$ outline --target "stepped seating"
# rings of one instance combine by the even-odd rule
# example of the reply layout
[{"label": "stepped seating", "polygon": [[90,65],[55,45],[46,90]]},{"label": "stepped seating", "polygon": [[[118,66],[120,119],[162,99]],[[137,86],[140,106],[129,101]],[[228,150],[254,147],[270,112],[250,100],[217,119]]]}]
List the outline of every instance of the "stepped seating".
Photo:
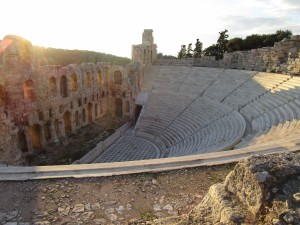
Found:
[{"label": "stepped seating", "polygon": [[206,98],[212,99],[217,101],[221,101],[224,97],[229,95],[232,91],[236,89],[251,78],[253,76],[254,76],[255,72],[251,71],[243,71],[243,73],[238,72],[235,70],[225,70],[222,74],[218,76],[218,80],[215,81],[206,91],[203,96],[208,97]]},{"label": "stepped seating", "polygon": [[299,137],[300,131],[300,77],[251,71],[231,70],[183,66],[150,66],[147,70],[142,88],[149,93],[131,137],[123,137],[112,146],[99,158],[97,162],[103,162],[133,160],[162,157],[172,157],[205,153],[243,147],[254,148],[270,144],[274,145],[291,140],[295,141]]},{"label": "stepped seating", "polygon": [[94,163],[117,162],[138,160],[158,158],[160,155],[158,147],[153,143],[147,140],[138,137],[124,136],[123,136],[116,142],[112,145],[102,154],[97,158],[94,161]]},{"label": "stepped seating", "polygon": [[232,111],[234,112],[217,119],[219,120],[214,121],[201,129],[193,135],[188,137],[179,143],[167,149],[168,154],[169,157],[186,155],[195,154],[207,153],[207,152],[231,149],[240,139],[243,136],[246,124],[243,118],[237,111]]},{"label": "stepped seating", "polygon": [[[153,117],[158,118],[161,128],[154,127],[153,129],[143,130],[145,135],[160,143],[164,152],[163,156],[172,156],[196,154],[231,148],[235,138],[240,136],[241,131],[235,128],[239,126],[244,127],[242,120],[235,119],[233,115],[235,114],[232,108],[239,111],[244,118],[249,121],[251,134],[240,146],[258,145],[270,141],[282,140],[299,128],[298,122],[300,109],[297,102],[300,97],[300,78],[280,74],[258,73],[251,71],[226,70],[222,73],[219,69],[218,74],[216,78],[207,85],[199,99],[194,101],[178,116],[172,112],[164,119],[162,114],[157,114]],[[221,102],[228,106],[229,110],[222,111],[223,108],[215,103]],[[145,120],[144,126],[151,127],[149,124],[157,125],[152,118],[152,122]],[[204,105],[209,106],[208,102],[214,102],[215,104],[208,107],[200,107]],[[178,104],[175,99],[171,100],[174,104]],[[192,71],[189,78],[192,81]],[[160,109],[164,111],[164,106]],[[211,110],[211,108],[217,109],[219,110]],[[206,70],[203,74],[207,74]]]},{"label": "stepped seating", "polygon": [[229,105],[235,109],[238,110],[249,103],[250,102],[269,92],[271,89],[275,88],[290,78],[290,76],[283,75],[277,74],[262,73],[258,73],[243,84],[224,99],[224,103]]},{"label": "stepped seating", "polygon": [[[174,111],[178,113],[174,118],[174,112],[170,114],[168,110],[172,107],[174,102],[170,101],[166,104],[162,99],[156,101],[157,96],[150,96],[149,107],[145,108],[135,128],[135,135],[150,139],[157,143],[160,143],[161,149],[167,149],[163,155],[166,156],[171,156],[192,154],[194,152],[203,153],[217,147],[224,149],[232,146],[235,141],[242,137],[245,129],[245,124],[244,120],[240,114],[224,104],[209,100],[203,97],[190,102],[183,110]],[[156,106],[154,108],[152,104],[155,100]],[[179,107],[175,109],[183,109]]]},{"label": "stepped seating", "polygon": [[[300,128],[300,83],[299,77],[293,77],[277,86],[269,92],[250,103],[240,110],[241,114],[248,120],[251,121],[252,127],[252,137],[237,147],[256,146],[263,145],[267,143],[280,142],[295,138],[299,134]],[[255,110],[251,110],[251,108],[255,108]]]}]

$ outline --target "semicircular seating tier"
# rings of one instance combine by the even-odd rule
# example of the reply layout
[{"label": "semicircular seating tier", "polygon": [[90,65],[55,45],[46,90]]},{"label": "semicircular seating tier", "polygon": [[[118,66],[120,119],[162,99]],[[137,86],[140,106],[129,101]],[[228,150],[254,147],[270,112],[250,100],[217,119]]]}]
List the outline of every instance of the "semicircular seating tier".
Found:
[{"label": "semicircular seating tier", "polygon": [[186,155],[205,152],[214,150],[224,150],[232,148],[243,136],[246,125],[244,118],[237,111],[226,105],[221,103],[212,101],[204,98],[193,98],[171,94],[164,94],[164,97],[160,97],[161,93],[152,93],[149,97],[146,105],[134,130],[134,135],[151,140],[159,146],[163,157]]},{"label": "semicircular seating tier", "polygon": [[[142,111],[131,135],[133,141],[136,138],[149,141],[154,146],[150,152],[159,151],[158,156],[153,157],[172,157],[205,153],[230,149],[247,148],[255,148],[266,145],[279,144],[286,141],[292,141],[299,139],[300,127],[300,77],[288,75],[251,71],[184,66],[148,66],[141,91],[148,93],[148,97],[144,104]],[[131,147],[127,149],[123,148],[124,153],[133,151]],[[146,148],[141,147],[138,151],[147,151]],[[150,157],[145,154],[145,158]]]}]

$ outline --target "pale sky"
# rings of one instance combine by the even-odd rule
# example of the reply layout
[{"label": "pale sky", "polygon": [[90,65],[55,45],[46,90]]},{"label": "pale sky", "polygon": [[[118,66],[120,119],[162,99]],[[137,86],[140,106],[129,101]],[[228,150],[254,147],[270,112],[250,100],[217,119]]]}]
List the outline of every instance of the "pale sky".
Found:
[{"label": "pale sky", "polygon": [[0,39],[9,34],[19,35],[31,41],[33,45],[58,48],[89,50],[113,54],[131,58],[131,44],[140,44],[142,40],[142,33],[144,29],[153,29],[154,40],[158,47],[158,52],[176,56],[182,44],[195,43],[198,37],[205,47],[215,43],[218,37],[218,32],[227,29],[229,33],[229,38],[246,36],[255,33],[272,33],[279,29],[289,29],[295,34],[300,34],[300,0],[207,0],[203,1],[197,0],[151,0],[147,1],[141,0],[0,0]]}]

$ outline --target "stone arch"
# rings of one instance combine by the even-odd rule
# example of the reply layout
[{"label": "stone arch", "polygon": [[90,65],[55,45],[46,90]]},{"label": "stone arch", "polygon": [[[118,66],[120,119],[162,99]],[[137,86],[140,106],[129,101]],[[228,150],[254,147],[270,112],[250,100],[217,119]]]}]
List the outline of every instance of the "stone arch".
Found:
[{"label": "stone arch", "polygon": [[67,97],[68,95],[68,90],[67,86],[68,87],[67,83],[67,79],[65,75],[62,75],[60,81],[60,92],[62,97]]},{"label": "stone arch", "polygon": [[92,108],[92,106],[93,108],[92,103],[88,103],[87,109],[88,113],[88,121],[90,124],[93,120],[93,117],[92,112],[93,114]]},{"label": "stone arch", "polygon": [[50,95],[52,96],[56,96],[57,95],[57,91],[56,80],[54,77],[50,77],[48,82]]},{"label": "stone arch", "polygon": [[54,121],[54,125],[56,136],[59,137],[60,135],[60,127],[59,129],[60,123],[58,119],[55,119]]},{"label": "stone arch", "polygon": [[98,117],[98,107],[96,103],[94,107],[95,111],[95,117]]},{"label": "stone arch", "polygon": [[102,74],[100,68],[97,73],[97,75],[98,85],[101,86],[103,82],[102,78]]},{"label": "stone arch", "polygon": [[115,101],[115,115],[118,117],[122,117],[123,113],[123,104],[122,99],[116,98]]},{"label": "stone arch", "polygon": [[30,79],[29,79],[25,81],[23,89],[24,94],[24,98],[25,100],[34,101],[35,99],[34,84],[34,82]]},{"label": "stone arch", "polygon": [[100,102],[100,114],[103,114],[103,104],[104,103]]},{"label": "stone arch", "polygon": [[122,85],[122,73],[118,70],[114,72],[114,84],[121,85]]},{"label": "stone arch", "polygon": [[42,130],[40,125],[38,124],[34,124],[33,126],[29,127],[29,133],[33,149],[34,148],[41,148],[43,147],[42,134]]},{"label": "stone arch", "polygon": [[77,110],[75,113],[75,121],[76,127],[79,127],[80,123],[79,118],[79,113]]},{"label": "stone arch", "polygon": [[4,105],[6,101],[6,95],[5,90],[3,86],[4,85],[0,85],[0,106]]},{"label": "stone arch", "polygon": [[18,135],[18,139],[19,147],[22,152],[28,152],[28,148],[27,139],[25,133],[22,131],[23,132],[19,132]]},{"label": "stone arch", "polygon": [[46,141],[50,141],[52,139],[51,130],[51,123],[49,120],[46,124],[45,122],[44,128],[44,132]]},{"label": "stone arch", "polygon": [[64,124],[65,133],[68,134],[66,133],[71,133],[72,131],[72,126],[71,117],[71,113],[68,111],[66,111],[63,116]]},{"label": "stone arch", "polygon": [[78,85],[77,76],[74,72],[71,76],[71,90],[73,91],[77,91],[78,89]]},{"label": "stone arch", "polygon": [[82,111],[82,120],[85,124],[86,120],[86,110],[84,108]]},{"label": "stone arch", "polygon": [[130,111],[130,105],[129,101],[126,101],[125,105],[125,109],[126,113],[129,113]]},{"label": "stone arch", "polygon": [[91,86],[91,73],[90,72],[86,72],[85,80],[85,84],[86,88],[90,88]]}]

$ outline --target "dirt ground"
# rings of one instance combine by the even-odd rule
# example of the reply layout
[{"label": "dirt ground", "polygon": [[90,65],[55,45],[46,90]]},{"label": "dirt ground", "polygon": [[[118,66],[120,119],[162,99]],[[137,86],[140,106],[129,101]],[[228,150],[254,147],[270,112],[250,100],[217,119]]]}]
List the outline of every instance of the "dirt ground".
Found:
[{"label": "dirt ground", "polygon": [[43,149],[36,149],[34,154],[27,157],[25,161],[24,165],[36,166],[37,165],[68,165],[84,156],[88,152],[95,147],[97,143],[104,140],[113,133],[119,127],[126,123],[126,120],[116,117],[107,115],[99,119],[95,120],[94,122],[78,130],[73,134],[71,134],[66,138],[54,143],[48,145]]},{"label": "dirt ground", "polygon": [[233,169],[234,164],[209,167],[203,167],[156,173],[149,173],[108,177],[75,179],[76,178],[32,181],[12,182],[0,182],[0,224],[13,225],[41,225],[56,224],[60,225],[89,224],[126,224],[130,219],[137,218],[142,218],[146,219],[170,216],[171,215],[180,215],[188,212],[202,200],[211,185],[223,181],[228,173]]},{"label": "dirt ground", "polygon": [[[134,218],[150,219],[183,214],[188,212],[202,200],[211,185],[224,180],[229,171],[233,169],[234,164],[209,167],[203,167],[156,173],[148,173],[107,177],[77,179],[73,178],[7,182],[0,182],[0,225],[44,225],[105,224],[126,224],[130,220]],[[37,151],[35,155],[28,159],[30,165],[45,165],[68,164],[80,158],[96,145],[99,141],[103,140],[126,122],[113,117],[95,121],[95,123],[85,127],[68,137],[68,141],[49,145],[42,151]]]}]

